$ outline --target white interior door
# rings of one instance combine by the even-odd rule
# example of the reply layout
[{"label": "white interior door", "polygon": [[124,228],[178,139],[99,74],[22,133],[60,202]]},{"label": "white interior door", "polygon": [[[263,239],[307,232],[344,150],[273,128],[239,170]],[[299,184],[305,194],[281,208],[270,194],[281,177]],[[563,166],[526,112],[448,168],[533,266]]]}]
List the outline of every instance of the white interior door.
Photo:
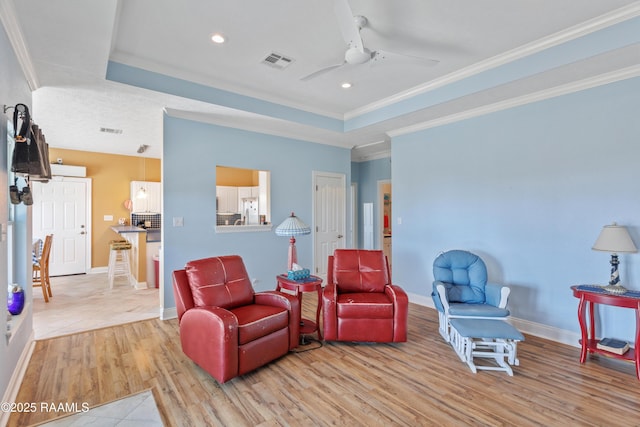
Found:
[{"label": "white interior door", "polygon": [[373,203],[363,203],[363,249],[368,250],[374,249],[373,236],[373,221]]},{"label": "white interior door", "polygon": [[90,258],[90,249],[88,244],[90,233],[88,221],[88,202],[90,191],[90,179],[84,178],[55,177],[47,183],[33,182],[32,187],[34,201],[33,208],[33,238],[43,238],[50,233],[54,235],[50,259],[50,275],[54,276],[87,273],[87,263]]},{"label": "white interior door", "polygon": [[346,247],[345,237],[346,209],[346,178],[344,174],[340,174],[321,172],[314,172],[313,180],[315,189],[314,204],[314,268],[315,274],[321,277],[326,282],[328,256],[333,254],[335,249]]}]

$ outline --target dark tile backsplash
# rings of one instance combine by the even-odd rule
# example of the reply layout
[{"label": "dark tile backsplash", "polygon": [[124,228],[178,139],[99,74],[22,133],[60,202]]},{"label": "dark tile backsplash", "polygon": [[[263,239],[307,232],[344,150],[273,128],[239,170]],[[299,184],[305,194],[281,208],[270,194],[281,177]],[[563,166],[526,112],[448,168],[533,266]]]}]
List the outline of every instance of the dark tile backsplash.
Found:
[{"label": "dark tile backsplash", "polygon": [[161,228],[161,214],[140,214],[132,213],[131,216],[131,225],[136,226],[139,224],[143,225],[145,221],[151,221],[151,226],[146,228]]},{"label": "dark tile backsplash", "polygon": [[236,221],[236,220],[240,220],[242,216],[241,214],[217,214],[216,217],[216,224],[219,225],[234,225]]}]

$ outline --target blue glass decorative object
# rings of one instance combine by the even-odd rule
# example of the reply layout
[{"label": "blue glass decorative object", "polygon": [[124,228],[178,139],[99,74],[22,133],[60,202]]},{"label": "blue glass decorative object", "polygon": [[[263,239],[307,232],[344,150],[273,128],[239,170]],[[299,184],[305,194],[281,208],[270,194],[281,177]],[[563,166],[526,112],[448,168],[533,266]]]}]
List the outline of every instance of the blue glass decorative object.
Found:
[{"label": "blue glass decorative object", "polygon": [[24,307],[25,301],[25,295],[23,290],[18,288],[20,290],[9,292],[8,300],[7,305],[8,311],[13,315],[19,315],[22,311]]}]

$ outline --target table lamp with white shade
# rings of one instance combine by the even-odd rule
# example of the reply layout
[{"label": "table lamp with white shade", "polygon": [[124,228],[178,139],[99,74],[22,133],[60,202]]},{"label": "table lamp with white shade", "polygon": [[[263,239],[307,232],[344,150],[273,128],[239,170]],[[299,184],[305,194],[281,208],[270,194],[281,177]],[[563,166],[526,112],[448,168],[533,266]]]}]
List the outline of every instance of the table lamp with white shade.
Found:
[{"label": "table lamp with white shade", "polygon": [[292,270],[293,263],[297,263],[297,254],[295,244],[295,236],[300,235],[311,234],[311,228],[301,220],[292,212],[290,216],[285,219],[275,230],[276,235],[290,237],[290,242],[288,256],[288,271]]},{"label": "table lamp with white shade", "polygon": [[626,227],[618,225],[614,222],[613,224],[604,226],[601,232],[592,248],[594,250],[609,252],[611,253],[611,273],[609,285],[603,287],[604,290],[613,294],[624,294],[627,290],[620,283],[618,268],[619,263],[618,258],[618,253],[633,253],[638,251],[628,232]]}]

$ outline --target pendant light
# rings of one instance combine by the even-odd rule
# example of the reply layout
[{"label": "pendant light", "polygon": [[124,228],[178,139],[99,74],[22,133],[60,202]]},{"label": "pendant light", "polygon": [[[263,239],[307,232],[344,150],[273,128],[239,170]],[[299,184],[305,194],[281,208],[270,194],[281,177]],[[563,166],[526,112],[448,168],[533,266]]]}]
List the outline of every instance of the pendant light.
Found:
[{"label": "pendant light", "polygon": [[[140,189],[137,191],[136,196],[137,199],[144,199],[147,197],[147,193],[145,188],[141,185]],[[145,157],[142,157],[143,165],[143,181],[147,180],[146,179],[146,162],[144,158]]]}]

